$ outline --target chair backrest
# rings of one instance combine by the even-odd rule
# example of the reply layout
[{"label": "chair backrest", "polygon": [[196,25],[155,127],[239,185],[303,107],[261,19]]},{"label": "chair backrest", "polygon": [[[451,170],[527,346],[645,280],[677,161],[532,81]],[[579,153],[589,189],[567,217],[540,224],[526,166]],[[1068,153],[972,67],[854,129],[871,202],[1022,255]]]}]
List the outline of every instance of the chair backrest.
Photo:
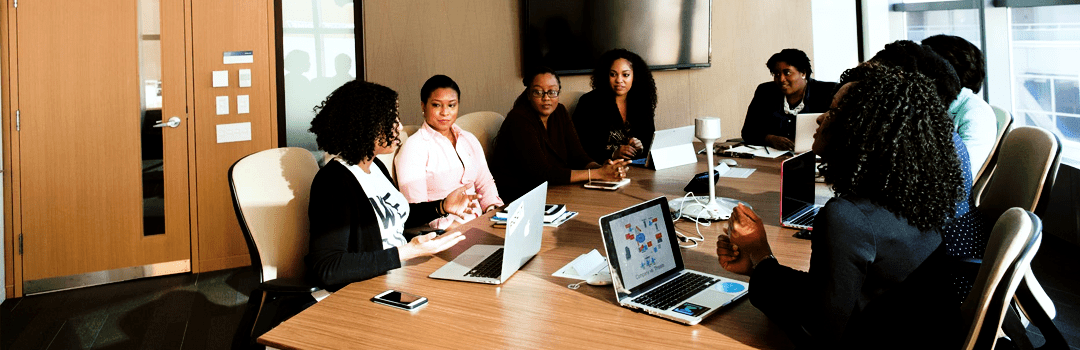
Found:
[{"label": "chair backrest", "polygon": [[586,92],[582,91],[572,90],[565,91],[561,91],[559,98],[560,103],[564,105],[567,109],[572,118],[576,109],[577,103],[580,98]]},{"label": "chair backrest", "polygon": [[479,141],[486,155],[489,159],[492,152],[490,148],[491,144],[498,132],[505,118],[504,116],[496,112],[490,111],[479,111],[460,116],[456,121],[456,125],[473,134]]},{"label": "chair backrest", "polygon": [[419,125],[404,125],[403,127],[404,133],[408,134],[409,135],[415,134],[418,129],[422,126]]},{"label": "chair backrest", "polygon": [[1041,212],[1049,198],[1060,160],[1061,146],[1057,136],[1041,128],[1029,126],[1019,126],[1009,131],[1002,142],[996,166],[982,191],[978,206],[982,213],[991,218],[1000,216],[1007,208],[1018,207],[1037,213]]},{"label": "chair backrest", "polygon": [[1041,242],[1041,222],[1037,216],[1020,208],[1010,208],[997,221],[991,234],[973,289],[961,306],[962,319],[968,327],[965,337],[963,349],[991,349],[995,342],[1008,308],[1016,290],[1024,275],[1030,268],[1030,263]]},{"label": "chair backrest", "polygon": [[974,176],[974,180],[971,194],[974,198],[976,204],[980,202],[981,195],[984,188],[991,175],[996,164],[1003,139],[1009,128],[1012,127],[1013,117],[1008,111],[996,106],[991,106],[995,113],[997,120],[997,133],[993,147],[982,167]]},{"label": "chair backrest", "polygon": [[399,139],[401,142],[398,148],[395,149],[394,152],[387,154],[379,154],[375,156],[384,164],[390,174],[392,182],[396,184],[396,167],[395,162],[396,156],[411,134],[415,133],[418,127],[414,128],[410,133],[409,128],[412,126],[405,126],[403,131],[399,132]]},{"label": "chair backrest", "polygon": [[308,208],[311,183],[319,168],[310,151],[300,148],[287,147],[261,151],[247,156],[235,162],[229,169],[229,183],[236,215],[248,246],[253,266],[261,282],[278,278],[301,278],[305,269],[303,258],[308,252],[309,234]]}]

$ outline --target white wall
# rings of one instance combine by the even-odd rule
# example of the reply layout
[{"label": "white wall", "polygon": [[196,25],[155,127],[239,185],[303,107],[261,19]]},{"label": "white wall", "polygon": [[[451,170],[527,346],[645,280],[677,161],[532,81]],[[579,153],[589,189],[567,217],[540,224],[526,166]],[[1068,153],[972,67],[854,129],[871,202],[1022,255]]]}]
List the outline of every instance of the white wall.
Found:
[{"label": "white wall", "polygon": [[838,81],[840,76],[845,70],[853,67],[858,64],[858,49],[856,12],[852,2],[848,1],[828,0],[812,0],[811,5],[811,11],[813,35],[814,60],[812,64],[815,79],[826,81]]}]

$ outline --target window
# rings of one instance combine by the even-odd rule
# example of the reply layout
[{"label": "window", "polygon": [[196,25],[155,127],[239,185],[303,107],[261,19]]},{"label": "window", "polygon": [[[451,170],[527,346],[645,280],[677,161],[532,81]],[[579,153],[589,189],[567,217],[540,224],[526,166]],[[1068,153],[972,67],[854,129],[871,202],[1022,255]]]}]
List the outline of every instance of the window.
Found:
[{"label": "window", "polygon": [[[888,11],[889,23],[877,23],[864,26],[864,30],[889,31],[889,41],[903,39],[918,41],[935,34],[948,34],[962,37],[982,48],[987,60],[988,76],[982,94],[990,104],[1010,111],[1014,115],[1014,124],[1038,126],[1058,134],[1063,146],[1062,162],[1080,167],[1080,64],[1075,63],[1075,58],[1080,56],[1080,0],[997,0],[990,2],[974,0],[932,1],[890,0],[887,10],[870,8],[869,11]],[[863,0],[864,7],[881,2]],[[875,51],[885,44],[880,42]]]}]

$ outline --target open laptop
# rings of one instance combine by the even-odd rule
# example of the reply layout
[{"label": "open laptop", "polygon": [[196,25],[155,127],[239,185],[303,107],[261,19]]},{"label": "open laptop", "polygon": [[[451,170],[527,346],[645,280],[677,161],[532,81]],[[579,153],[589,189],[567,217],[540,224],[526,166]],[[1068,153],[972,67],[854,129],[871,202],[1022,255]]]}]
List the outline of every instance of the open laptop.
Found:
[{"label": "open laptop", "polygon": [[743,296],[748,292],[747,283],[727,278],[685,269],[666,198],[659,197],[599,218],[599,223],[613,283],[619,304],[630,309],[642,310],[652,315],[689,325],[697,324],[720,308]]},{"label": "open laptop", "polygon": [[548,183],[545,182],[506,206],[508,215],[504,245],[474,245],[430,275],[431,278],[493,284],[501,284],[507,280],[521,267],[539,252],[542,240],[543,220]]},{"label": "open laptop", "polygon": [[813,135],[815,134],[817,127],[817,118],[822,113],[802,113],[796,115],[796,129],[793,150],[794,154],[798,154],[811,151],[814,139]]},{"label": "open laptop", "polygon": [[652,136],[652,141],[650,145],[650,149],[646,151],[646,158],[632,160],[631,164],[658,170],[681,165],[697,162],[697,158],[693,146],[693,142],[695,135],[695,127],[691,125],[687,126],[660,130],[656,130]]},{"label": "open laptop", "polygon": [[781,189],[780,216],[781,226],[812,231],[815,216],[822,205],[815,204],[815,156],[813,152],[809,151],[797,155],[784,161],[781,166]]}]

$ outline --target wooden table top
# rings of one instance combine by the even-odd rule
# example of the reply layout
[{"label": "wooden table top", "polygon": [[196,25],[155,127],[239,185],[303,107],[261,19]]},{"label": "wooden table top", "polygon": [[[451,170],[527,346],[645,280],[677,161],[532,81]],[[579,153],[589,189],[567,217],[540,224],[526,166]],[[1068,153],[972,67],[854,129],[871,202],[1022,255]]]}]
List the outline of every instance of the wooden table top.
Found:
[{"label": "wooden table top", "polygon": [[[557,228],[545,227],[541,252],[501,286],[431,279],[428,275],[474,244],[502,244],[504,230],[490,227],[489,213],[458,228],[468,238],[449,250],[432,257],[414,259],[388,274],[347,286],[260,337],[259,343],[283,349],[415,348],[689,348],[739,349],[746,348],[792,348],[785,335],[744,297],[707,318],[699,325],[687,326],[618,306],[612,286],[592,286],[585,284],[575,291],[566,286],[577,281],[550,275],[573,259],[594,249],[604,254],[598,220],[601,216],[664,194],[670,200],[684,195],[682,189],[694,174],[705,170],[704,156],[699,156],[699,163],[656,171],[632,167],[630,184],[616,191],[586,190],[580,184],[549,187],[547,203],[563,203],[580,214]],[[779,167],[781,159],[738,159],[740,166],[757,168],[747,179],[720,178],[716,196],[739,199],[751,204],[762,218],[776,257],[782,264],[803,270],[808,268],[811,242],[791,237],[795,231],[778,227]],[[699,227],[706,241],[694,249],[683,249],[685,267],[745,281],[749,278],[729,273],[719,266],[715,250],[716,238],[727,222]],[[369,298],[390,288],[428,297],[430,304],[411,312],[374,304]],[[677,230],[693,237],[696,224],[682,219],[675,224]]]}]

